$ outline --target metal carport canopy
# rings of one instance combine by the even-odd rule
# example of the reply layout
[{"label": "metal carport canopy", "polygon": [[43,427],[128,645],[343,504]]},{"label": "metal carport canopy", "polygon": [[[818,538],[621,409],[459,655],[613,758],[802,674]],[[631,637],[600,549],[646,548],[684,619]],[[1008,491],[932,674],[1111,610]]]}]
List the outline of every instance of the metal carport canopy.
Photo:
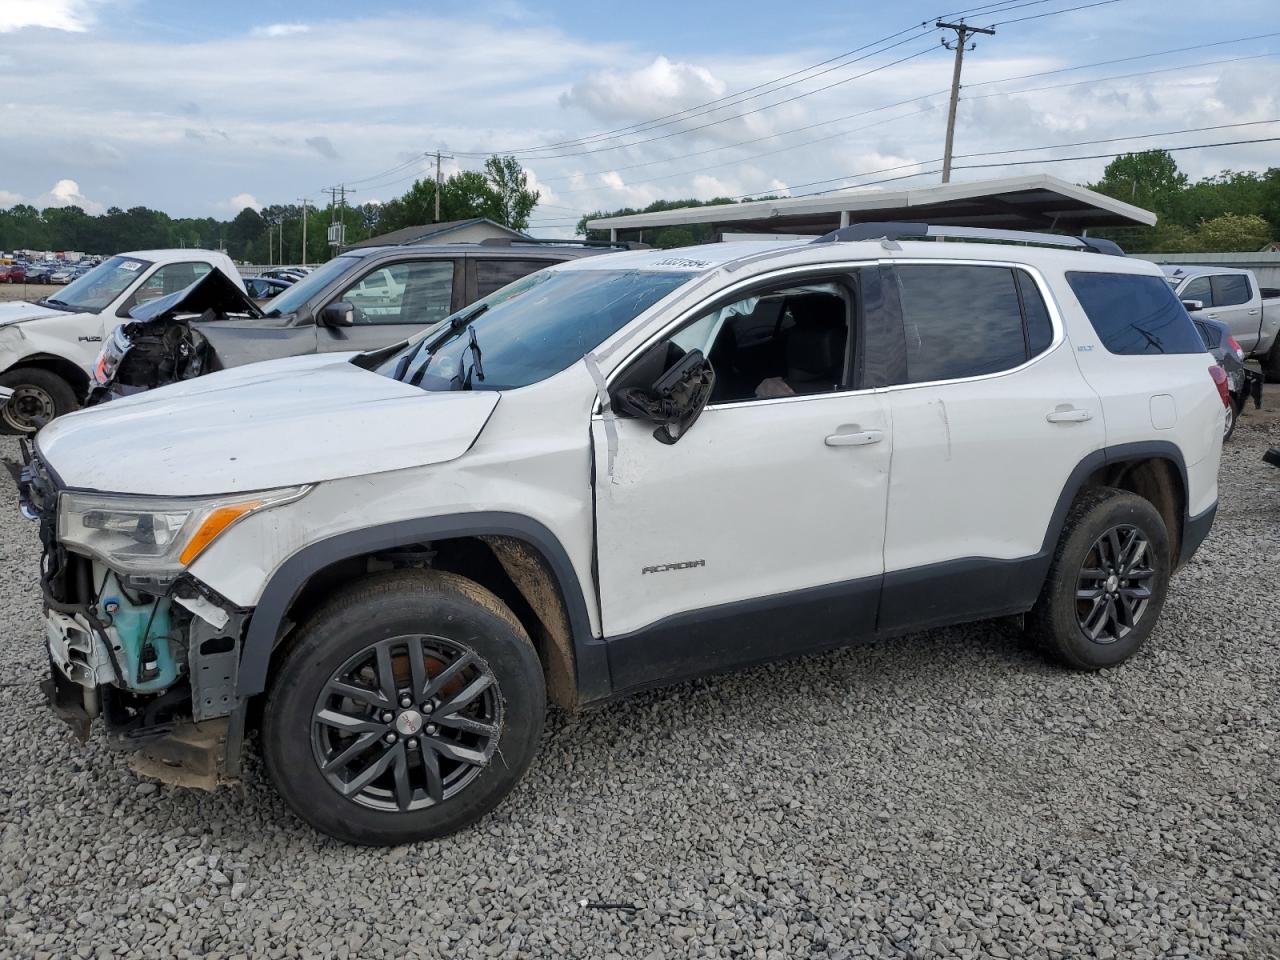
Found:
[{"label": "metal carport canopy", "polygon": [[874,221],[930,222],[934,224],[1039,231],[1054,230],[1077,235],[1091,227],[1154,226],[1156,214],[1049,175],[1033,175],[894,190],[848,190],[817,195],[688,208],[591,220],[586,225],[592,230],[609,230],[615,240],[621,232],[705,223],[732,232],[820,235],[851,223]]}]

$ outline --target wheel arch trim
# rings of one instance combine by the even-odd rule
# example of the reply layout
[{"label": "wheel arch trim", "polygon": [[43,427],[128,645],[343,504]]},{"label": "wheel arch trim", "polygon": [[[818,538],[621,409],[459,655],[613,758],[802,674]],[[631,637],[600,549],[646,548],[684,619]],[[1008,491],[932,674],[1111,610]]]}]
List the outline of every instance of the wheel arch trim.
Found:
[{"label": "wheel arch trim", "polygon": [[338,534],[309,545],[287,558],[272,574],[249,621],[244,639],[237,681],[237,693],[242,699],[264,692],[279,629],[287,611],[312,576],[337,562],[424,541],[486,536],[506,536],[526,542],[544,557],[560,590],[568,616],[572,637],[576,681],[582,702],[607,696],[610,687],[606,653],[593,634],[586,601],[573,564],[559,539],[544,524],[520,514],[488,511],[406,520]]},{"label": "wheel arch trim", "polygon": [[[1187,466],[1181,449],[1174,443],[1167,441],[1138,441],[1099,448],[1082,459],[1070,474],[1052,514],[1041,549],[1041,555],[1047,557],[1051,555],[1061,535],[1070,507],[1090,476],[1102,468],[1139,460],[1158,459],[1169,461],[1177,470],[1182,485],[1183,503],[1183,515],[1180,520],[1184,529],[1188,521],[1189,487]],[[1173,532],[1181,538],[1182,530]]]}]

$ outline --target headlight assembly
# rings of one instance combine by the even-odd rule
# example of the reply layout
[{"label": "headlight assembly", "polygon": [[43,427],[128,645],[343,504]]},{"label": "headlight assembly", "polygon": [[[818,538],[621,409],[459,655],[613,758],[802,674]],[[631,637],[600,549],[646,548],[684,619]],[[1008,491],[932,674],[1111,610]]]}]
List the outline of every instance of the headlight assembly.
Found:
[{"label": "headlight assembly", "polygon": [[173,577],[187,566],[224,531],[245,516],[299,499],[312,488],[303,486],[255,493],[206,498],[168,498],[71,492],[61,494],[58,511],[58,539],[66,546],[95,557],[121,573]]},{"label": "headlight assembly", "polygon": [[132,342],[124,332],[124,324],[116,327],[112,334],[108,337],[100,351],[93,368],[93,379],[98,386],[106,386],[114,377],[124,357],[132,347]]}]

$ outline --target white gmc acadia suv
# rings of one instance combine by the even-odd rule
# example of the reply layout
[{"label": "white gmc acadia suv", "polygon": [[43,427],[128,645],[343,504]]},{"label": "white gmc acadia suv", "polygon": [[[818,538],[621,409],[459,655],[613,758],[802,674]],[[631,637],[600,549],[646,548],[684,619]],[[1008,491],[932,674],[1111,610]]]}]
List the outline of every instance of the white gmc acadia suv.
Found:
[{"label": "white gmc acadia suv", "polygon": [[744,242],[600,256],[559,264],[504,287],[425,335],[372,354],[312,355],[240,367],[62,417],[39,431],[22,477],[23,511],[41,522],[50,703],[84,735],[95,718],[134,751],[135,770],[174,782],[208,786],[237,776],[246,726],[259,727],[267,770],[296,813],[322,831],[353,842],[385,844],[449,834],[491,811],[522,775],[537,747],[548,697],[567,709],[714,671],[958,621],[1025,613],[1027,630],[1068,667],[1091,670],[1122,663],[1153,633],[1174,571],[1204,540],[1214,517],[1224,409],[1197,331],[1156,265],[1123,258],[1097,240],[987,233],[981,243],[924,241],[978,231],[883,223],[851,227],[815,241]]}]

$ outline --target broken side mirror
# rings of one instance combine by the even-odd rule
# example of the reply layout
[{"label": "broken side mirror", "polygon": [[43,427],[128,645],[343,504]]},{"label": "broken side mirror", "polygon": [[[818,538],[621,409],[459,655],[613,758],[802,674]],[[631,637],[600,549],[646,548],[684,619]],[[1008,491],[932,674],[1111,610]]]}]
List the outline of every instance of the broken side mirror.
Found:
[{"label": "broken side mirror", "polygon": [[615,407],[624,414],[659,424],[652,435],[663,444],[674,444],[692,427],[709,401],[715,378],[714,370],[701,351],[696,349],[688,352],[669,368],[649,387],[622,387],[611,398]]},{"label": "broken side mirror", "polygon": [[319,321],[322,326],[331,327],[349,327],[354,325],[354,316],[355,308],[350,302],[339,301],[325,305],[320,314]]},{"label": "broken side mirror", "polygon": [[1203,308],[1203,302],[1199,300],[1189,299],[1185,299],[1181,301],[1183,306],[1189,313],[1201,311]]}]

